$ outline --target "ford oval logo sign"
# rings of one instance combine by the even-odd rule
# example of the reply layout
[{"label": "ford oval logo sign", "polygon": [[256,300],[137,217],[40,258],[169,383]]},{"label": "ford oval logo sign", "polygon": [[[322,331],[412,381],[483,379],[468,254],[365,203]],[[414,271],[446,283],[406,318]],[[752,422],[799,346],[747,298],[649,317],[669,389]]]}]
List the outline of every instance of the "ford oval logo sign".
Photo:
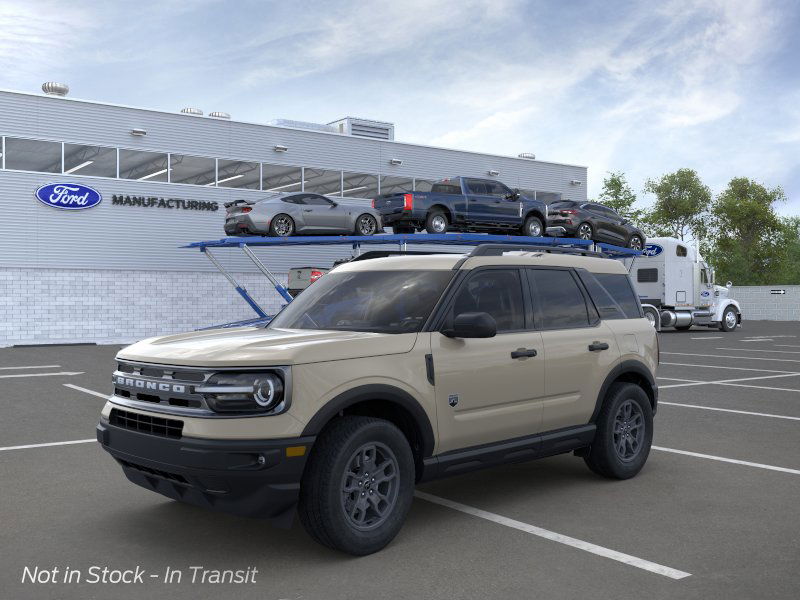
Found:
[{"label": "ford oval logo sign", "polygon": [[655,257],[663,252],[663,247],[657,244],[646,244],[644,249],[642,252],[642,256]]},{"label": "ford oval logo sign", "polygon": [[42,203],[56,208],[68,210],[77,210],[90,208],[99,204],[102,200],[102,195],[97,191],[90,187],[78,184],[68,183],[57,183],[40,186],[35,192],[36,198]]}]

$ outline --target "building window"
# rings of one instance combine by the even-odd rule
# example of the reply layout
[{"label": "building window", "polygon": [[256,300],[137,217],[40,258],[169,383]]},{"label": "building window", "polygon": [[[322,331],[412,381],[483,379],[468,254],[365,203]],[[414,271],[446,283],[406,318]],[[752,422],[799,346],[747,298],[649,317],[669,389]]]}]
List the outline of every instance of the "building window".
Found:
[{"label": "building window", "polygon": [[217,186],[222,187],[251,189],[260,190],[260,167],[259,163],[227,160],[220,159],[218,162],[218,175]]},{"label": "building window", "polygon": [[212,158],[200,157],[178,154],[170,154],[170,182],[175,183],[199,185],[214,185],[216,180],[216,160]]},{"label": "building window", "polygon": [[281,165],[262,164],[262,190],[272,192],[298,192],[302,190],[302,169],[298,167],[285,166]]},{"label": "building window", "polygon": [[115,178],[117,171],[117,152],[115,148],[70,144],[64,144],[64,174],[69,174],[104,177]]},{"label": "building window", "polygon": [[141,180],[156,182],[168,182],[168,154],[133,150],[120,149],[119,153],[119,177],[124,179]]},{"label": "building window", "polygon": [[341,171],[335,171],[305,167],[304,172],[304,191],[327,195],[332,195],[341,196]]},{"label": "building window", "polygon": [[393,176],[382,176],[380,179],[380,194],[389,194],[409,192],[413,192],[413,179]]},{"label": "building window", "polygon": [[6,137],[5,142],[5,169],[35,171],[49,173],[62,173],[62,143]]},{"label": "building window", "polygon": [[354,173],[350,172],[343,172],[343,182],[344,186],[342,192],[343,197],[358,198],[375,198],[378,194],[378,177],[374,175]]},{"label": "building window", "polygon": [[422,179],[414,179],[414,191],[423,192],[430,192],[435,182],[434,180]]}]

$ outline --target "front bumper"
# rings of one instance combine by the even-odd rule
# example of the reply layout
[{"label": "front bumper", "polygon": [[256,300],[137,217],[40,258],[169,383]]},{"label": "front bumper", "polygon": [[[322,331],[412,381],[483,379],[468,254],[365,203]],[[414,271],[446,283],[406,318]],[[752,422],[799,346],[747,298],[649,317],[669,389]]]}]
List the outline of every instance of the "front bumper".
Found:
[{"label": "front bumper", "polygon": [[[121,466],[126,476],[131,482],[174,499],[202,507],[243,516],[275,519],[280,524],[288,525],[291,521],[297,501],[303,472],[311,447],[316,439],[312,436],[270,440],[216,440],[181,437],[174,439],[133,431],[112,425],[102,418],[96,429],[98,442]],[[297,453],[296,447],[305,446],[302,456],[288,456]]]}]

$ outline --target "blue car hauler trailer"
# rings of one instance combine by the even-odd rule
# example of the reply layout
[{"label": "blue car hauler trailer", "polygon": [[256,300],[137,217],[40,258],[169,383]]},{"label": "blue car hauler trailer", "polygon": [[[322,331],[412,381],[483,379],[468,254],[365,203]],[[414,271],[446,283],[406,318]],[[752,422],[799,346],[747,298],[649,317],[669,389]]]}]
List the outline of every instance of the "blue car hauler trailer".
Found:
[{"label": "blue car hauler trailer", "polygon": [[552,252],[583,252],[591,255],[622,259],[641,255],[640,251],[592,241],[574,238],[532,237],[503,235],[465,234],[388,234],[365,237],[357,236],[304,236],[282,237],[230,237],[217,240],[194,242],[182,248],[198,248],[227,279],[258,316],[254,319],[219,325],[214,327],[229,327],[264,324],[268,323],[272,317],[266,313],[247,291],[222,265],[214,255],[211,249],[224,248],[240,248],[254,264],[269,280],[276,290],[288,303],[293,299],[287,290],[253,251],[251,247],[275,247],[325,245],[351,245],[356,258],[359,254],[363,245],[378,245],[397,244],[399,252],[405,252],[408,245],[429,245],[468,246],[495,245],[504,251],[533,249]]}]

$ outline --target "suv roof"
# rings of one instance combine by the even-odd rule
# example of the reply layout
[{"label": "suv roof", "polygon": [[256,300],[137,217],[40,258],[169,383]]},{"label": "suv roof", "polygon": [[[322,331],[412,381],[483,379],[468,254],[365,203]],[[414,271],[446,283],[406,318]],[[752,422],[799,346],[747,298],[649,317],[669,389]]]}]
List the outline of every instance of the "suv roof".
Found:
[{"label": "suv roof", "polygon": [[455,268],[466,270],[484,266],[531,265],[582,268],[594,273],[614,273],[627,274],[627,269],[620,261],[606,258],[568,254],[560,254],[534,250],[532,251],[511,251],[499,256],[468,256],[464,254],[440,254],[385,257],[346,263],[336,267],[337,271],[404,270],[447,270]]}]

